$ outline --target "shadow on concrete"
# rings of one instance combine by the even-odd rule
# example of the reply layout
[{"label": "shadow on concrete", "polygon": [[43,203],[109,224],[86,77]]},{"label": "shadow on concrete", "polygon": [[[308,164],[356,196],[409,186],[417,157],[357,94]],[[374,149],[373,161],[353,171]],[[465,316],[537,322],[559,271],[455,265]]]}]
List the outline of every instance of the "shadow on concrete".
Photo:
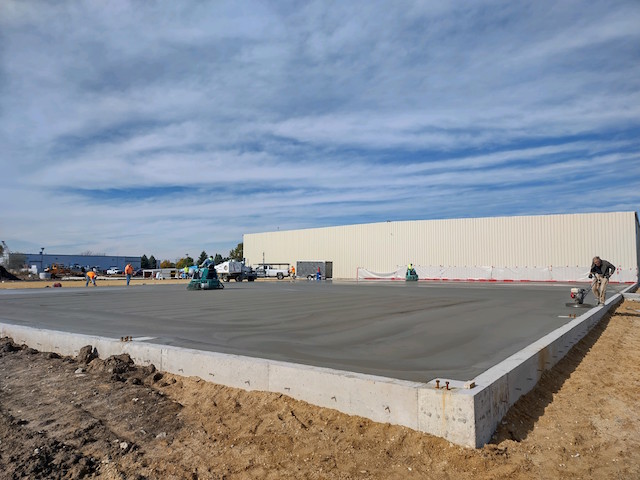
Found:
[{"label": "shadow on concrete", "polygon": [[[606,329],[612,317],[616,312],[620,305],[611,310],[602,319],[585,337],[572,347],[565,357],[561,360],[551,369],[544,372],[536,386],[528,393],[522,396],[510,409],[501,422],[489,443],[494,445],[506,440],[520,442],[526,439],[547,407],[553,400],[555,394],[559,391]],[[626,311],[625,316],[630,315]]]}]

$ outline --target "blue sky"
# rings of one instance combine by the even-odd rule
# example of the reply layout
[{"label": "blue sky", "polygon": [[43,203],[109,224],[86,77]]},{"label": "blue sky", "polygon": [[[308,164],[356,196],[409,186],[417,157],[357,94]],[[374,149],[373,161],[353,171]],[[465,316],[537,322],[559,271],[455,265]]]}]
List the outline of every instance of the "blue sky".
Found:
[{"label": "blue sky", "polygon": [[49,2],[4,0],[0,6],[0,166],[1,170],[0,237],[14,250],[26,252],[72,253],[145,254],[172,260],[201,251],[227,253],[247,233],[378,221],[640,210],[640,5],[639,1],[498,1],[200,2]]}]

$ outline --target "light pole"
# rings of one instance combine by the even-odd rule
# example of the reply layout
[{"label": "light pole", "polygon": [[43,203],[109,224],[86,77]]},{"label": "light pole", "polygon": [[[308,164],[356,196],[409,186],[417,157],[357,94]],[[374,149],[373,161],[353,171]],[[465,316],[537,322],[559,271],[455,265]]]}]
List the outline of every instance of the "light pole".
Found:
[{"label": "light pole", "polygon": [[41,247],[40,256],[41,254],[41,271],[44,271],[43,258],[43,253],[45,249],[45,247]]}]

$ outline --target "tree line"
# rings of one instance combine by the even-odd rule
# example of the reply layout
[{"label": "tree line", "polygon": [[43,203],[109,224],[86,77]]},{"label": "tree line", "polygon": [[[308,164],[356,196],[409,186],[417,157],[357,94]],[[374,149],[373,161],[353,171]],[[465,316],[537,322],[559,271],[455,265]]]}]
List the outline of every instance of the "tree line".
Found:
[{"label": "tree line", "polygon": [[[203,250],[196,261],[192,257],[188,255],[175,262],[168,260],[162,260],[160,263],[160,268],[176,268],[180,269],[194,265],[201,265],[209,256],[205,250]],[[220,253],[216,253],[214,257],[214,264],[218,264],[228,260],[233,260],[242,261],[244,257],[243,248],[243,242],[240,242],[234,249],[230,250],[228,256],[224,257]],[[145,255],[141,255],[141,269],[150,269],[157,268],[158,263],[155,257],[152,255],[148,257]]]}]

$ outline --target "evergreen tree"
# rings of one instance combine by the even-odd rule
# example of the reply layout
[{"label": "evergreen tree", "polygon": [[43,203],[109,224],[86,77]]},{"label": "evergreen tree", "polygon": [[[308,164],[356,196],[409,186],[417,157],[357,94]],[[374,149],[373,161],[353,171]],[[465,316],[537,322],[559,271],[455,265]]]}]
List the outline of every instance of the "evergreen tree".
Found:
[{"label": "evergreen tree", "polygon": [[217,253],[216,254],[214,258],[214,264],[217,265],[223,262],[224,260],[221,254]]},{"label": "evergreen tree", "polygon": [[240,261],[244,258],[243,251],[243,242],[242,242],[237,245],[235,249],[233,249],[229,252],[229,256],[231,260],[232,259]]},{"label": "evergreen tree", "polygon": [[148,262],[149,266],[148,268],[152,268],[153,269],[157,268],[157,261],[153,255],[152,254],[149,258]]},{"label": "evergreen tree", "polygon": [[141,258],[141,267],[142,269],[146,269],[150,268],[149,265],[149,260],[146,255],[143,254]]},{"label": "evergreen tree", "polygon": [[206,251],[203,250],[200,255],[198,259],[198,263],[196,264],[200,265],[207,259],[208,255],[207,255]]}]

